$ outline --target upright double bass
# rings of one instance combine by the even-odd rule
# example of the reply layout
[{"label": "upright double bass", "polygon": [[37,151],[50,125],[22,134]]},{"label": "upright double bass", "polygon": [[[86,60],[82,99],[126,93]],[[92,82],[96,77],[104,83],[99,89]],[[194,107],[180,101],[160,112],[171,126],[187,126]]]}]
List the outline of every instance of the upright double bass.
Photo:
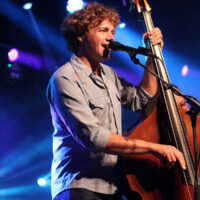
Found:
[{"label": "upright double bass", "polygon": [[[138,192],[143,200],[200,200],[200,195],[194,195],[194,185],[196,172],[194,158],[194,144],[193,131],[191,123],[191,118],[181,106],[177,104],[173,92],[169,89],[166,88],[162,81],[158,81],[159,87],[159,93],[153,98],[149,104],[152,109],[150,111],[147,104],[147,113],[142,123],[136,127],[132,128],[125,133],[131,138],[142,139],[151,142],[167,144],[173,145],[183,153],[186,163],[187,169],[183,171],[177,164],[171,171],[164,169],[163,160],[151,154],[141,155],[132,155],[124,157],[124,170],[131,190]],[[160,58],[158,59],[154,59],[155,65],[155,70],[158,76],[162,78],[165,82],[170,83],[170,81],[165,64],[161,50],[159,45],[154,46],[150,44],[149,45],[153,54]],[[151,15],[151,9],[146,0],[132,0],[132,2],[136,4],[138,13],[144,16],[143,17],[146,29],[147,32],[151,31],[154,27]],[[196,120],[197,140],[198,147],[200,147],[200,127],[200,119],[198,116]]]}]

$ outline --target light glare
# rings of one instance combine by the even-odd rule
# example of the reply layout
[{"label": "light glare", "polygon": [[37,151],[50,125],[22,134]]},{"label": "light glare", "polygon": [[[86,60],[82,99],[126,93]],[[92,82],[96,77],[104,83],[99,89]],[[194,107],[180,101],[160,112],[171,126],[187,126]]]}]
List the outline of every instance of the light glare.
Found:
[{"label": "light glare", "polygon": [[85,4],[82,0],[68,0],[66,8],[69,13],[72,13],[83,8]]},{"label": "light glare", "polygon": [[17,49],[13,48],[8,52],[8,58],[10,62],[13,62],[17,60],[19,56],[19,53]]},{"label": "light glare", "polygon": [[188,73],[189,69],[187,65],[184,65],[181,72],[182,76],[186,76]]},{"label": "light glare", "polygon": [[29,3],[25,3],[23,6],[23,9],[28,10],[32,8],[32,3],[31,2],[27,2]]},{"label": "light glare", "polygon": [[46,180],[43,178],[39,178],[37,182],[40,187],[41,185],[41,187],[46,185]]},{"label": "light glare", "polygon": [[122,29],[126,27],[126,23],[123,22],[118,25],[120,29],[121,28]]}]

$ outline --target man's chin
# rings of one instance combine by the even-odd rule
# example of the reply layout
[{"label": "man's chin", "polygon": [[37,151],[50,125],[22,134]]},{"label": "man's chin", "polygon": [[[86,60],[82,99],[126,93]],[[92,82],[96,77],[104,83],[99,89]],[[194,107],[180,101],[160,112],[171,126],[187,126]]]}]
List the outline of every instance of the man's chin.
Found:
[{"label": "man's chin", "polygon": [[110,51],[104,51],[103,56],[103,61],[109,60],[110,58]]}]

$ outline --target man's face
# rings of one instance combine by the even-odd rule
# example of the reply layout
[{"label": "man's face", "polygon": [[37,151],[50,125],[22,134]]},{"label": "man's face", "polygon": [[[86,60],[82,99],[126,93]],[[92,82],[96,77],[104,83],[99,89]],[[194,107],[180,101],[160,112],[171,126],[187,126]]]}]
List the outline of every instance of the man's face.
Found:
[{"label": "man's face", "polygon": [[115,29],[112,23],[108,20],[104,20],[100,25],[89,30],[89,31],[86,35],[85,39],[83,43],[85,52],[87,56],[88,56],[94,61],[98,62],[107,60],[110,58],[110,54],[111,50],[108,47],[109,42],[114,40],[114,37]]}]

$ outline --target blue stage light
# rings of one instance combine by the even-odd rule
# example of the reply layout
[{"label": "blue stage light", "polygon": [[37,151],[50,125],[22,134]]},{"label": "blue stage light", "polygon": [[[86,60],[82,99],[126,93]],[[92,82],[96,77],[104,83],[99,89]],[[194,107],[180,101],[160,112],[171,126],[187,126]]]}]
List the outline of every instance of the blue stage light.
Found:
[{"label": "blue stage light", "polygon": [[42,187],[46,186],[46,179],[44,178],[39,178],[37,181],[38,185],[41,187]]},{"label": "blue stage light", "polygon": [[41,187],[49,187],[51,183],[51,172],[48,172],[48,173],[44,175],[39,178],[38,177],[37,184]]},{"label": "blue stage light", "polygon": [[23,6],[23,9],[28,10],[32,8],[32,3],[31,2],[27,2],[29,3],[25,3]]},{"label": "blue stage light", "polygon": [[122,22],[120,23],[119,23],[118,27],[122,29],[126,27],[126,23]]},{"label": "blue stage light", "polygon": [[188,74],[189,70],[188,66],[186,65],[185,64],[182,68],[181,72],[182,76],[186,76]]},{"label": "blue stage light", "polygon": [[69,13],[72,13],[83,8],[85,5],[85,3],[81,0],[68,0],[66,8]]}]

